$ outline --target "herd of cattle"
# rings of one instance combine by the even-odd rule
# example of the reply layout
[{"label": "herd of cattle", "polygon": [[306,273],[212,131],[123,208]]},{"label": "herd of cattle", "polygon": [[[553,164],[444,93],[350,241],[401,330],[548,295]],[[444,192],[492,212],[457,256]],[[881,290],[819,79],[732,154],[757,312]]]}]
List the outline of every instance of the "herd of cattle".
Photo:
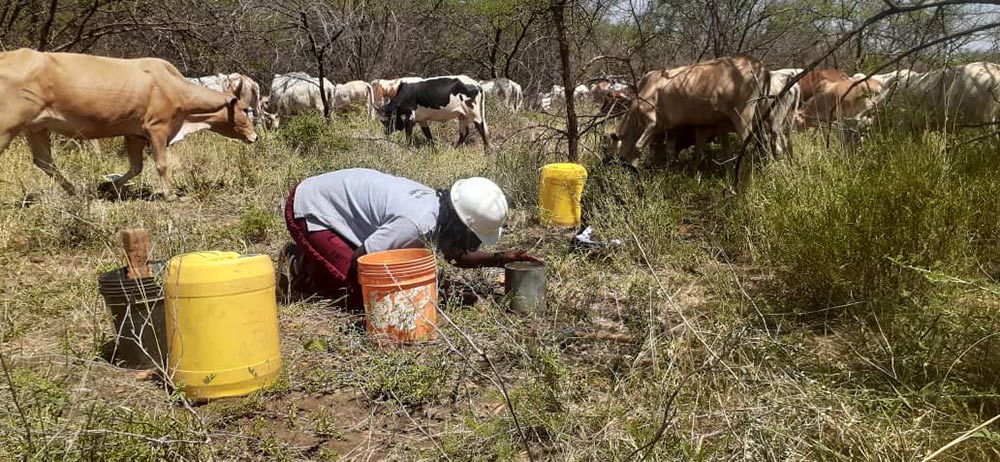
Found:
[{"label": "herd of cattle", "polygon": [[[150,147],[165,198],[173,198],[166,158],[167,146],[203,129],[250,143],[257,139],[255,124],[276,128],[289,117],[326,107],[339,112],[356,103],[371,116],[379,113],[387,132],[404,130],[409,140],[417,124],[428,139],[433,139],[427,122],[459,120],[459,145],[467,142],[474,126],[487,149],[490,145],[483,100],[492,94],[516,113],[526,104],[521,85],[505,78],[481,82],[464,75],[332,83],[299,72],[275,75],[266,97],[257,83],[242,74],[224,74],[186,79],[171,63],[157,58],[119,59],[68,53],[46,53],[24,49],[0,53],[0,95],[6,110],[0,113],[0,154],[18,134],[24,134],[36,165],[72,194],[74,189],[55,167],[51,154],[51,132],[82,140],[122,136],[131,169],[114,182],[118,188],[142,171],[144,148]],[[717,136],[726,150],[727,133],[735,133],[743,140],[754,139],[778,155],[790,152],[793,129],[843,122],[855,127],[871,123],[879,105],[910,104],[928,114],[928,129],[957,125],[986,125],[1000,122],[1000,64],[976,63],[923,73],[906,70],[868,76],[859,73],[849,77],[839,70],[766,69],[758,59],[737,55],[664,70],[649,71],[634,85],[612,79],[597,79],[573,89],[573,99],[593,98],[607,118],[620,118],[614,133],[607,137],[607,147],[623,160],[634,163],[645,146],[657,157],[693,146],[699,154],[707,141]],[[544,111],[565,100],[565,87],[555,86],[538,95],[534,102]]]},{"label": "herd of cattle", "polygon": [[980,62],[922,73],[906,70],[873,75],[857,74],[850,77],[838,69],[790,69],[766,70],[759,61],[744,55],[647,73],[636,86],[638,94],[609,138],[608,149],[624,161],[633,162],[639,157],[639,147],[649,147],[655,157],[661,157],[669,151],[676,153],[692,145],[699,154],[710,137],[719,137],[726,152],[726,133],[737,133],[743,141],[754,141],[774,155],[791,152],[791,131],[811,127],[830,127],[837,124],[855,131],[873,123],[882,108],[900,107],[921,115],[922,128],[930,129],[964,126],[982,126],[1000,123],[1000,65]]}]

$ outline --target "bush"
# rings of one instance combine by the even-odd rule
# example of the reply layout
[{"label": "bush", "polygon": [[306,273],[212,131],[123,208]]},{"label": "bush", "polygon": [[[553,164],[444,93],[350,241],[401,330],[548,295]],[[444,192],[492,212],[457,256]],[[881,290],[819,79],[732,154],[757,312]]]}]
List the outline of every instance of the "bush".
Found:
[{"label": "bush", "polygon": [[[324,118],[320,113],[314,111],[291,118],[283,124],[278,134],[279,139],[289,146],[309,154],[327,154],[349,152],[355,149],[355,142],[342,130],[338,130],[334,123]],[[340,123],[345,118],[339,118]]]},{"label": "bush", "polygon": [[[989,229],[993,236],[1000,209],[980,209],[980,204],[993,202],[986,194],[995,188],[986,180],[997,173],[995,164],[971,159],[968,152],[944,152],[914,140],[887,135],[867,142],[862,152],[850,156],[816,149],[802,152],[794,163],[775,163],[763,172],[740,200],[735,218],[747,234],[742,239],[764,263],[773,265],[785,300],[795,309],[811,310],[862,305],[879,308],[894,307],[906,300],[921,301],[931,296],[933,283],[921,273],[906,266],[935,269],[964,274],[977,254],[976,237]],[[826,312],[840,314],[846,307]]]},{"label": "bush", "polygon": [[258,243],[265,241],[268,235],[269,230],[273,228],[278,228],[278,217],[274,214],[252,205],[245,208],[241,211],[239,227],[238,228],[239,237],[249,242]]}]

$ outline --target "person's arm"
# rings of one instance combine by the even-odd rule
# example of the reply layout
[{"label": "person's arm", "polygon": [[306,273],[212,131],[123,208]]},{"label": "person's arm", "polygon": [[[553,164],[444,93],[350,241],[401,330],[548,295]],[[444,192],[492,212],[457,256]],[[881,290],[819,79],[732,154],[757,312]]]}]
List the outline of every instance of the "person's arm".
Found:
[{"label": "person's arm", "polygon": [[358,247],[358,248],[354,250],[351,261],[352,267],[356,267],[358,259],[363,256],[367,253],[364,243]]},{"label": "person's arm", "polygon": [[453,265],[460,268],[502,267],[509,263],[522,261],[543,262],[540,258],[531,255],[525,250],[517,250],[515,251],[497,252],[493,253],[481,251],[476,251],[466,252],[456,256],[449,258]]}]

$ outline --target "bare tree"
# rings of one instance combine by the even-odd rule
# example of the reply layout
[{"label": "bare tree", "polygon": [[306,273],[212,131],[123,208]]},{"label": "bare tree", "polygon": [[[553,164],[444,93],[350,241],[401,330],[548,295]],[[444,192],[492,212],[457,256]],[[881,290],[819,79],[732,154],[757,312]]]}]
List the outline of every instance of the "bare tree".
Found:
[{"label": "bare tree", "polygon": [[306,50],[316,68],[324,117],[330,118],[332,110],[327,88],[328,62],[334,46],[349,28],[352,15],[346,1],[339,11],[330,3],[303,1],[271,4],[270,8],[284,18],[283,30],[295,33],[295,42],[298,47]]},{"label": "bare tree", "polygon": [[566,102],[565,106],[567,118],[566,134],[568,146],[568,159],[572,162],[579,162],[579,130],[574,98],[575,85],[573,79],[572,61],[565,21],[565,15],[567,8],[572,2],[571,0],[550,0],[550,9],[551,19],[555,30],[559,51],[562,81],[564,88]]}]

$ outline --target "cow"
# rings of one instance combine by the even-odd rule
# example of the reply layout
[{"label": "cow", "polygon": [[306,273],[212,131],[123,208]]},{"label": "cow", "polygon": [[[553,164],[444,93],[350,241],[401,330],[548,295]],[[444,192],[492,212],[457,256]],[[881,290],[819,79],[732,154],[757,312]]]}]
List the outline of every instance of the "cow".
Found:
[{"label": "cow", "polygon": [[919,110],[926,119],[922,119],[926,128],[940,129],[958,126],[976,126],[991,125],[1000,122],[1000,65],[986,62],[977,62],[969,64],[922,73],[906,70],[873,76],[888,87],[883,99],[889,107],[906,107]]},{"label": "cow", "polygon": [[[539,104],[544,111],[548,111],[556,102],[565,102],[565,87],[560,85],[553,85],[550,91],[546,93],[539,93],[538,98]],[[574,88],[573,95],[575,101],[578,101],[590,93],[589,88],[585,85],[581,84]]]},{"label": "cow", "polygon": [[609,117],[618,117],[624,114],[628,109],[632,101],[631,93],[627,90],[613,90],[601,94],[599,100],[600,106],[599,114]]},{"label": "cow", "polygon": [[356,103],[365,107],[369,117],[373,117],[375,106],[374,92],[372,87],[369,83],[362,81],[352,81],[336,86],[332,105],[335,110],[345,110],[352,103]]},{"label": "cow", "polygon": [[[283,119],[313,110],[322,112],[324,108],[319,79],[302,72],[295,72],[287,74],[276,74],[272,81],[270,98],[271,110],[275,116],[275,127],[280,126]],[[336,86],[324,77],[323,84],[323,90],[326,94],[328,104],[332,107],[335,98]]]},{"label": "cow", "polygon": [[825,125],[831,122],[849,119],[856,119],[860,121],[867,111],[872,108],[878,99],[883,87],[879,80],[871,79],[857,81],[848,79],[843,81],[824,81],[820,83],[811,99],[804,103],[799,112],[800,118],[798,122],[800,126],[812,126]]},{"label": "cow", "polygon": [[497,79],[481,81],[479,83],[485,94],[496,94],[503,98],[504,104],[514,112],[519,112],[523,103],[523,96],[522,87],[517,83],[512,80],[505,78],[497,78]]},{"label": "cow", "polygon": [[480,86],[468,77],[446,76],[422,80],[418,82],[400,84],[396,95],[382,110],[382,118],[387,136],[396,130],[405,130],[408,142],[413,142],[412,133],[414,125],[420,125],[422,132],[428,140],[433,140],[428,124],[429,121],[445,122],[455,119],[459,119],[459,136],[456,146],[463,144],[468,138],[470,122],[475,126],[483,140],[484,150],[489,148],[488,133],[484,115],[483,92]]},{"label": "cow", "polygon": [[651,146],[655,158],[663,158],[667,141],[676,142],[680,135],[689,130],[694,130],[696,151],[700,154],[709,137],[722,135],[723,147],[727,148],[726,133],[736,132],[743,140],[750,136],[754,126],[751,122],[756,114],[755,100],[767,94],[769,75],[758,60],[744,55],[716,59],[692,65],[647,72],[637,85],[638,95],[610,138],[609,148],[616,150],[619,158],[628,163],[634,163],[639,156],[638,146],[647,144]]},{"label": "cow", "polygon": [[257,140],[247,105],[233,93],[219,92],[188,82],[170,62],[155,58],[119,59],[71,53],[45,53],[27,49],[0,53],[0,100],[4,101],[4,109],[0,114],[0,154],[4,151],[15,136],[23,133],[31,149],[34,163],[71,195],[75,195],[75,188],[58,170],[52,160],[50,134],[54,132],[74,139],[96,139],[123,136],[130,170],[113,182],[118,189],[143,170],[143,148],[150,146],[165,200],[174,200],[167,162],[167,143],[186,125],[204,125],[217,134],[251,143]]},{"label": "cow", "polygon": [[826,82],[837,82],[850,80],[844,72],[838,69],[812,69],[803,76],[798,82],[800,86],[802,99],[804,103],[809,101],[813,97],[821,83]]},{"label": "cow", "polygon": [[588,88],[588,93],[592,98],[595,103],[600,105],[599,113],[606,116],[615,117],[619,116],[625,112],[631,103],[632,95],[631,89],[627,84],[610,80],[606,78],[600,78],[592,81]]},{"label": "cow", "polygon": [[615,81],[605,78],[594,79],[588,87],[588,92],[592,97],[595,103],[600,104],[604,104],[605,100],[604,96],[616,92],[623,92],[627,94],[629,90],[629,86],[624,83]]},{"label": "cow", "polygon": [[[249,77],[238,73],[224,74],[223,73],[207,76],[187,79],[192,82],[220,92],[229,92],[234,94],[247,104],[253,111],[252,115],[255,123],[260,123],[259,119],[263,111],[263,100],[258,83]],[[242,89],[237,92],[237,88]]]},{"label": "cow", "polygon": [[793,69],[781,69],[769,71],[768,98],[762,98],[760,106],[756,109],[763,115],[754,119],[763,125],[757,128],[758,133],[762,134],[762,141],[770,152],[776,156],[791,155],[792,151],[791,138],[792,131],[795,127],[799,109],[802,103],[801,88],[797,82],[789,87],[787,91],[782,93],[786,85],[796,76],[801,73],[802,69]]},{"label": "cow", "polygon": [[374,98],[376,106],[380,108],[382,107],[395,97],[400,83],[415,83],[424,79],[421,77],[404,77],[395,79],[379,79],[373,80],[370,84],[374,91]]}]

